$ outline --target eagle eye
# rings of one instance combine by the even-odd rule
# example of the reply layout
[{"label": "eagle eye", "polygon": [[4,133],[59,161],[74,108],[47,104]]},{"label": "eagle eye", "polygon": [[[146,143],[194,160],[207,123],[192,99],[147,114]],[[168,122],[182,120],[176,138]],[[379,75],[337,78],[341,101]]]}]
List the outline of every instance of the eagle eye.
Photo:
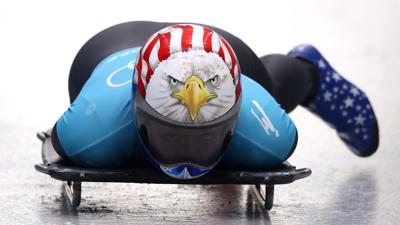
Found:
[{"label": "eagle eye", "polygon": [[218,75],[215,75],[214,77],[210,79],[210,81],[213,86],[217,86],[218,85],[218,81],[219,81]]},{"label": "eagle eye", "polygon": [[178,80],[171,76],[169,76],[169,82],[171,85],[171,86],[175,87],[177,85],[178,81]]}]

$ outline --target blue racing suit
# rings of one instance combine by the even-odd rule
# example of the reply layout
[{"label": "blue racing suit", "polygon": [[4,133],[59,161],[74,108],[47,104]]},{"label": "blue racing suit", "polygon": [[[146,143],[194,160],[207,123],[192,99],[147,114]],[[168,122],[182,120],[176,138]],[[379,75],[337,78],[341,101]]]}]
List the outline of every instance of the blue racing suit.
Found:
[{"label": "blue racing suit", "polygon": [[[103,59],[96,67],[76,98],[68,109],[56,123],[58,139],[67,157],[77,165],[88,167],[118,167],[133,159],[139,157],[142,153],[138,138],[132,99],[132,89],[136,89],[136,85],[132,80],[133,69],[140,47],[135,47],[116,52]],[[222,167],[239,169],[256,170],[268,169],[286,160],[294,150],[297,142],[297,133],[295,125],[286,113],[274,99],[263,87],[242,73],[242,99],[238,122],[235,132],[220,163]]]}]

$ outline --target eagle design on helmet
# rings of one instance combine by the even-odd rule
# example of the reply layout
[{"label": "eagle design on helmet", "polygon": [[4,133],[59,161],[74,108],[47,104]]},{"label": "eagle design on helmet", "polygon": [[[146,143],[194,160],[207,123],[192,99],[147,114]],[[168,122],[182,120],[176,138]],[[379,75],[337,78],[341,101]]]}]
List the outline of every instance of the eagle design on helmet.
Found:
[{"label": "eagle design on helmet", "polygon": [[236,102],[241,93],[240,78],[240,68],[235,53],[225,39],[212,30],[203,26],[187,24],[180,24],[167,27],[152,35],[145,43],[141,50],[135,65],[134,80],[140,93],[144,97],[146,102],[159,113],[175,121],[187,123],[204,123],[218,118],[225,114]]}]

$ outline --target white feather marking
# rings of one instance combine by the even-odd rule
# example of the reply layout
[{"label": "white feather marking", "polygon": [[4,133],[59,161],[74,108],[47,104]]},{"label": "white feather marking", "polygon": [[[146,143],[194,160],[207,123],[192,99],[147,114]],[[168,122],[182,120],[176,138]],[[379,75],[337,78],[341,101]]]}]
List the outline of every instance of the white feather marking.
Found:
[{"label": "white feather marking", "polygon": [[[204,123],[218,118],[226,113],[235,103],[235,87],[228,68],[220,57],[215,53],[208,53],[198,50],[190,50],[192,51],[176,53],[172,55],[167,59],[160,63],[154,71],[152,78],[147,86],[146,93],[146,101],[157,111],[161,114],[173,120],[186,123]],[[188,109],[181,101],[176,98],[171,96],[172,92],[179,91],[184,81],[191,75],[198,75],[204,82],[205,88],[211,93],[217,94],[217,98],[212,99],[199,109],[196,119],[192,122]],[[172,76],[180,81],[179,85],[173,86],[169,83],[169,76]],[[213,78],[215,75],[219,75],[219,81],[216,87],[212,85],[209,79]]]}]

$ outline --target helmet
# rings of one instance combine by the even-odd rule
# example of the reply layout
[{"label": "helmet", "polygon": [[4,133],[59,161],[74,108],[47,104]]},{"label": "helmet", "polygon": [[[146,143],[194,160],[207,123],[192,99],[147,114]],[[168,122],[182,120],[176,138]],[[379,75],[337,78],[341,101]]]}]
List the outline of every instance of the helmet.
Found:
[{"label": "helmet", "polygon": [[179,24],[167,27],[153,34],[144,44],[137,59],[134,71],[133,81],[137,86],[133,85],[134,109],[139,138],[145,153],[153,164],[169,176],[180,179],[188,179],[200,177],[210,171],[220,160],[233,133],[238,119],[241,97],[240,68],[236,55],[227,41],[211,29],[202,26],[189,24]]}]

